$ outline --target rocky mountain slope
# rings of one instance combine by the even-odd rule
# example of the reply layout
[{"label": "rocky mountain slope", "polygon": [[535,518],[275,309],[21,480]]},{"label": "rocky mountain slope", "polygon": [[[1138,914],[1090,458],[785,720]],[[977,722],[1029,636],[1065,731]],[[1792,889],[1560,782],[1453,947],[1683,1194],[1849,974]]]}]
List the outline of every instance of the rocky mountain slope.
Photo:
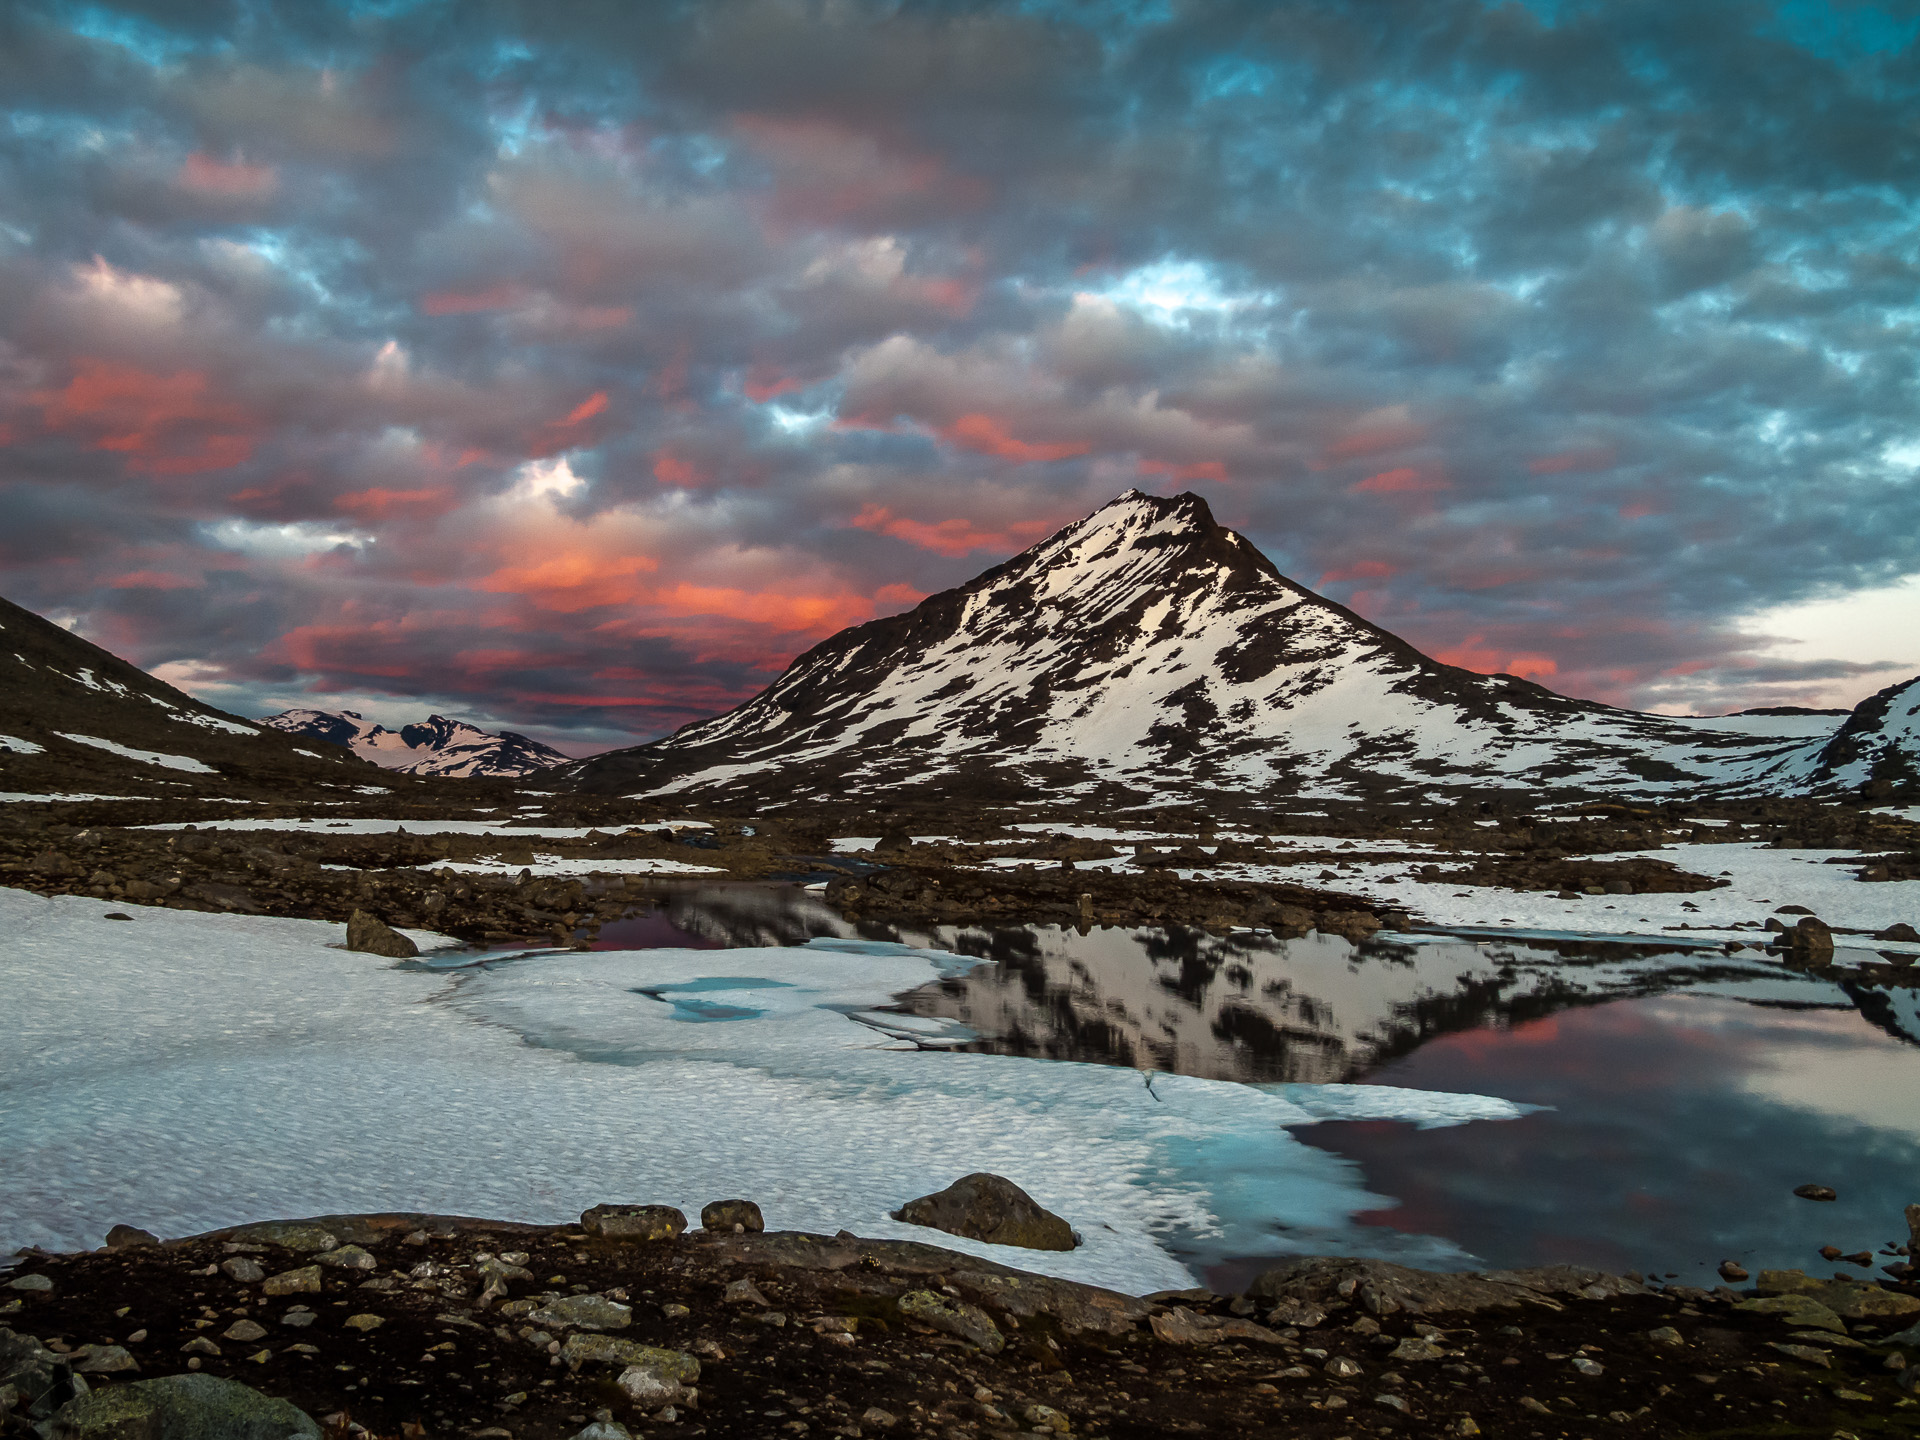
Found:
[{"label": "rocky mountain slope", "polygon": [[409,774],[465,778],[480,776],[517,777],[568,763],[569,756],[517,732],[490,733],[468,723],[434,714],[423,723],[409,724],[392,731],[351,711],[331,712],[312,709],[293,709],[264,719],[262,725],[345,748],[383,768]]},{"label": "rocky mountain slope", "polygon": [[214,787],[230,791],[357,785],[372,771],[344,752],[298,741],[202,703],[88,641],[19,606],[0,599],[0,792],[15,794],[99,793],[108,795],[185,796]]},{"label": "rocky mountain slope", "polygon": [[598,792],[749,798],[857,798],[921,788],[981,799],[1068,798],[1092,807],[1184,801],[1271,804],[1328,800],[1448,799],[1464,790],[1501,790],[1535,799],[1560,794],[1796,793],[1856,788],[1889,750],[1911,756],[1911,711],[1892,701],[1882,719],[1848,718],[1861,727],[1842,755],[1835,716],[1754,715],[1692,720],[1640,714],[1563,696],[1525,680],[1452,668],[1285,577],[1243,537],[1218,525],[1199,496],[1159,498],[1131,492],[962,587],[933,596],[911,611],[848,629],[799,657],[769,689],[737,709],[649,744],[555,769],[551,782]]}]

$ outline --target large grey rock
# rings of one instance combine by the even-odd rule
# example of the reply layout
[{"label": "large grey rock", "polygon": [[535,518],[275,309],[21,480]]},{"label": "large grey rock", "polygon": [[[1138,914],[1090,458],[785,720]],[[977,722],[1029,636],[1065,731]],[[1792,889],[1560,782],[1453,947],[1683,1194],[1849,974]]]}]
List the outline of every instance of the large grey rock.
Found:
[{"label": "large grey rock", "polygon": [[115,1224],[107,1233],[105,1241],[107,1248],[112,1249],[142,1248],[156,1246],[161,1243],[158,1237],[143,1229],[122,1224]]},{"label": "large grey rock", "polygon": [[602,1204],[581,1213],[581,1227],[589,1233],[610,1239],[637,1241],[669,1240],[684,1234],[688,1223],[683,1212],[672,1206]]},{"label": "large grey rock", "polygon": [[550,1296],[526,1317],[534,1324],[546,1327],[606,1331],[626,1328],[631,1322],[631,1308],[594,1294],[563,1296]]},{"label": "large grey rock", "polygon": [[701,1210],[701,1225],[704,1230],[728,1233],[762,1233],[765,1228],[764,1219],[759,1206],[751,1200],[735,1199],[710,1202]]},{"label": "large grey rock", "polygon": [[1012,1181],[989,1173],[971,1173],[943,1190],[908,1202],[891,1218],[990,1243],[1053,1251],[1072,1250],[1078,1242],[1067,1220],[1046,1210]]},{"label": "large grey rock", "polygon": [[1312,1257],[1291,1261],[1259,1274],[1248,1293],[1264,1299],[1306,1301],[1330,1309],[1333,1302],[1350,1300],[1371,1313],[1471,1312],[1569,1297],[1600,1299],[1621,1295],[1648,1293],[1643,1285],[1620,1277],[1572,1266],[1552,1266],[1510,1271],[1449,1273],[1424,1271],[1377,1260]]},{"label": "large grey rock", "polygon": [[969,1341],[987,1354],[997,1354],[1006,1347],[1004,1337],[984,1310],[961,1301],[952,1301],[925,1290],[910,1292],[900,1297],[897,1303],[900,1314],[908,1319]]},{"label": "large grey rock", "polygon": [[206,1374],[184,1374],[97,1390],[67,1403],[52,1417],[51,1440],[320,1440],[320,1429],[313,1419],[287,1401],[268,1397],[237,1381]]},{"label": "large grey rock", "polygon": [[700,1378],[700,1362],[692,1356],[680,1351],[650,1346],[616,1337],[597,1334],[573,1334],[563,1342],[559,1357],[571,1368],[577,1371],[582,1365],[603,1364],[651,1369],[684,1385],[694,1384]]},{"label": "large grey rock", "polygon": [[347,927],[346,946],[347,950],[371,953],[392,958],[412,958],[419,954],[417,946],[378,918],[363,910],[355,910],[350,917]]}]

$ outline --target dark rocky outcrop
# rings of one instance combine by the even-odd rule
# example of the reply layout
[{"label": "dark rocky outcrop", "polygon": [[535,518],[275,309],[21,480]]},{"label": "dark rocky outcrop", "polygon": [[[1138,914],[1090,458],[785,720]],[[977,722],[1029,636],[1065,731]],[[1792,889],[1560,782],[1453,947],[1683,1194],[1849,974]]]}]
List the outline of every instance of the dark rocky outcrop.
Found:
[{"label": "dark rocky outcrop", "polygon": [[991,1243],[1040,1250],[1071,1250],[1079,1243],[1068,1221],[1044,1208],[1021,1188],[1000,1176],[975,1172],[956,1181],[946,1189],[911,1201],[893,1214],[893,1219]]},{"label": "dark rocky outcrop", "polygon": [[374,915],[362,910],[355,910],[347,922],[346,949],[370,953],[393,958],[413,958],[419,954],[418,946]]}]

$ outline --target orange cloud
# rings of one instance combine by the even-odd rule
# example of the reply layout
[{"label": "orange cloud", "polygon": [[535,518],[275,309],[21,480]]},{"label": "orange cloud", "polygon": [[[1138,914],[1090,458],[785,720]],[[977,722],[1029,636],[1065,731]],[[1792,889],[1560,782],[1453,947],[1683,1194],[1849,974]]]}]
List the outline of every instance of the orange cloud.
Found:
[{"label": "orange cloud", "polygon": [[1001,422],[983,413],[970,413],[962,416],[940,432],[948,441],[967,449],[1023,464],[1056,461],[1087,453],[1092,447],[1084,442],[1051,444],[1026,442],[1013,437]]},{"label": "orange cloud", "polygon": [[656,480],[661,483],[690,488],[696,488],[705,483],[706,476],[690,462],[680,458],[668,450],[662,449],[654,454],[652,470]]},{"label": "orange cloud", "polygon": [[1449,483],[1416,468],[1401,467],[1376,474],[1349,487],[1351,493],[1379,493],[1402,494],[1433,493],[1451,488]]},{"label": "orange cloud", "polygon": [[854,527],[889,536],[948,557],[958,557],[980,550],[1015,550],[1048,532],[1050,527],[1046,521],[1021,522],[994,532],[977,528],[968,520],[956,518],[930,523],[896,516],[886,507],[868,503],[850,522]]},{"label": "orange cloud", "polygon": [[909,152],[875,136],[832,121],[749,115],[735,117],[735,131],[769,165],[777,179],[770,210],[778,220],[823,223],[882,219],[905,209],[923,211],[930,206],[948,210],[977,208],[991,194],[983,180],[952,174],[937,157]]},{"label": "orange cloud", "polygon": [[434,292],[422,297],[419,308],[428,316],[474,313],[514,308],[526,300],[525,288],[513,282],[502,282],[480,290]]},{"label": "orange cloud", "polygon": [[1161,461],[1141,461],[1138,467],[1142,473],[1163,474],[1176,481],[1202,479],[1225,483],[1229,480],[1223,462],[1211,461],[1183,464]]},{"label": "orange cloud", "polygon": [[1370,560],[1360,562],[1323,573],[1317,582],[1318,586],[1358,579],[1380,579],[1390,577],[1396,573],[1396,567],[1385,561]]},{"label": "orange cloud", "polygon": [[1591,471],[1609,469],[1614,462],[1616,453],[1612,447],[1590,447],[1539,457],[1529,462],[1528,468],[1531,474],[1540,475],[1578,471]]},{"label": "orange cloud", "polygon": [[115,589],[148,589],[165,590],[204,587],[204,580],[198,576],[187,576],[150,570],[138,570],[116,577],[105,582],[108,587]]},{"label": "orange cloud", "polygon": [[743,391],[750,400],[757,404],[763,404],[781,394],[804,388],[804,383],[796,377],[780,375],[769,367],[755,363],[748,371],[743,383]]},{"label": "orange cloud", "polygon": [[683,583],[649,593],[647,603],[665,614],[677,616],[715,616],[762,625],[781,631],[801,631],[825,635],[872,617],[873,605],[866,597],[847,593],[825,595],[751,591],[728,587],[709,587]]},{"label": "orange cloud", "polygon": [[598,391],[571,411],[561,423],[567,426],[575,425],[605,411],[608,406],[608,396],[606,390]]},{"label": "orange cloud", "polygon": [[1436,652],[1435,657],[1442,663],[1484,674],[1509,674],[1525,678],[1542,678],[1558,674],[1557,662],[1549,657],[1537,654],[1505,652],[1489,647],[1483,635],[1475,634],[1454,647]]},{"label": "orange cloud", "polygon": [[1351,432],[1341,439],[1327,446],[1324,453],[1328,460],[1348,459],[1402,448],[1421,442],[1426,436],[1426,427],[1409,419],[1364,426]]},{"label": "orange cloud", "polygon": [[274,167],[250,165],[242,161],[222,162],[199,151],[188,156],[177,176],[178,183],[184,188],[204,196],[223,198],[263,198],[277,191],[278,177]]},{"label": "orange cloud", "polygon": [[140,474],[173,475],[228,469],[250,459],[254,444],[252,419],[240,405],[209,395],[210,381],[204,372],[185,370],[162,376],[113,362],[85,359],[65,388],[33,393],[47,426],[55,431],[93,433],[95,447],[130,455],[129,467]]},{"label": "orange cloud", "polygon": [[478,582],[478,588],[489,592],[521,595],[542,609],[571,614],[600,606],[631,603],[648,593],[638,577],[657,571],[658,561],[643,555],[604,556],[582,551],[563,551],[528,565],[502,567]]},{"label": "orange cloud", "polygon": [[397,516],[428,518],[444,513],[458,502],[452,487],[436,487],[404,490],[374,487],[338,496],[334,502],[335,509],[365,521],[381,521]]}]

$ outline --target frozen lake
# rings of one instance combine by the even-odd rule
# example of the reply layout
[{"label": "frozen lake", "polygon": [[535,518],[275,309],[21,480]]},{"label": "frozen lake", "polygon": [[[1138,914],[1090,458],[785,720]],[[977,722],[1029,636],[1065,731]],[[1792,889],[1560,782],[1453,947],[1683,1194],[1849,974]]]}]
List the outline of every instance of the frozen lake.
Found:
[{"label": "frozen lake", "polygon": [[[1853,1249],[1891,1236],[1920,1154],[1920,1068],[1910,991],[1864,994],[1760,960],[1427,938],[1417,945],[1127,931],[855,931],[801,890],[693,884],[655,913],[605,928],[598,951],[486,956],[450,948],[404,964],[339,950],[336,925],[139,908],[0,890],[0,986],[11,1011],[0,1050],[0,1247],[93,1245],[117,1221],[176,1235],[242,1220],[349,1210],[421,1209],[559,1222],[598,1202],[756,1198],[775,1227],[926,1237],[887,1218],[902,1201],[975,1169],[1006,1173],[1074,1222],[1087,1243],[1070,1254],[1014,1257],[1034,1268],[1138,1291],[1233,1276],[1279,1253],[1359,1253],[1445,1267],[1561,1258],[1696,1274],[1721,1256],[1804,1265],[1820,1242]],[[1839,1205],[1809,1205],[1783,1193],[1810,1178],[1840,1189]]]}]

